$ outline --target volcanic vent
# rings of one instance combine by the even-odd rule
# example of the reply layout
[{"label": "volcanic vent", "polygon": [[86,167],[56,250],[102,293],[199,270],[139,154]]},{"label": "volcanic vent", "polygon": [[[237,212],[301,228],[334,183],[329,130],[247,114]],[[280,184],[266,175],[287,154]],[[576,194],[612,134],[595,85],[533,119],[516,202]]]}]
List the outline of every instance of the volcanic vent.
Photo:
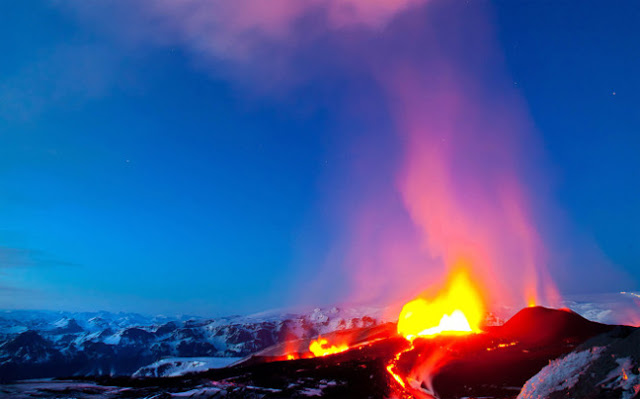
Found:
[{"label": "volcanic vent", "polygon": [[[310,341],[296,341],[265,350],[225,371],[225,381],[244,384],[265,381],[282,395],[272,397],[297,397],[296,386],[304,386],[304,381],[318,381],[322,397],[439,398],[487,397],[515,398],[524,384],[552,360],[570,352],[594,336],[606,333],[608,337],[629,335],[634,328],[608,325],[590,321],[568,309],[553,309],[540,306],[529,306],[519,311],[504,324],[494,325],[487,324],[488,306],[483,291],[473,278],[469,269],[460,264],[451,273],[445,285],[431,296],[424,295],[405,303],[396,322],[369,328],[335,332]],[[331,381],[332,385],[322,384]]]}]

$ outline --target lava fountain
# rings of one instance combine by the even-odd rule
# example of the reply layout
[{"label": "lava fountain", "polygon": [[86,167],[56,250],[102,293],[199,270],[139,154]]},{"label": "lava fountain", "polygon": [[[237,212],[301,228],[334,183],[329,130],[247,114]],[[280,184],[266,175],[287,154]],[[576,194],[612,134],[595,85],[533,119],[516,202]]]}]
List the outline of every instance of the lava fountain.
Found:
[{"label": "lava fountain", "polygon": [[404,373],[398,370],[397,366],[403,354],[414,349],[413,341],[418,338],[430,339],[439,336],[460,336],[482,332],[481,326],[486,314],[486,307],[482,292],[477,285],[473,283],[469,273],[469,268],[460,262],[451,273],[445,286],[432,298],[421,296],[405,304],[402,309],[398,319],[397,332],[410,342],[410,346],[396,354],[386,368],[389,373],[402,389],[411,391],[414,396],[423,397],[433,397],[435,393],[431,384],[431,377],[446,360],[446,351],[437,349],[430,353],[424,354],[418,363],[413,365],[409,373]]},{"label": "lava fountain", "polygon": [[436,298],[430,300],[420,297],[411,301],[404,305],[398,319],[398,333],[411,341],[417,337],[430,337],[438,334],[461,335],[481,331],[480,326],[485,314],[485,304],[480,292],[471,281],[468,272],[465,268],[460,267],[453,271],[446,285]]},{"label": "lava fountain", "polygon": [[343,343],[343,344],[334,345],[329,343],[329,341],[325,338],[319,337],[310,343],[309,349],[312,354],[316,357],[329,355],[338,353],[343,352],[349,349],[348,345]]}]

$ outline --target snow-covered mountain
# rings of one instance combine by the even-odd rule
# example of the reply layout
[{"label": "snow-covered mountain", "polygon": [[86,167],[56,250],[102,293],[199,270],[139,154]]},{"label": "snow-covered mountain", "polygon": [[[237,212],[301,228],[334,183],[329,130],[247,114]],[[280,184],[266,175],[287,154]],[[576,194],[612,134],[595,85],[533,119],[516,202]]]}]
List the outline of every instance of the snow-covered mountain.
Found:
[{"label": "snow-covered mountain", "polygon": [[[145,316],[133,313],[28,311],[23,310],[0,311],[0,382],[22,378],[89,375],[131,375],[143,367],[154,365],[148,371],[156,368],[167,369],[183,367],[173,362],[155,363],[169,358],[204,357],[244,357],[276,344],[291,340],[308,339],[335,331],[375,326],[388,321],[382,315],[394,313],[378,308],[353,308],[334,307],[297,311],[272,311],[246,316],[231,316],[212,319],[192,316]],[[568,298],[563,305],[594,321],[615,324],[636,324],[640,317],[640,295],[636,293],[616,293],[604,295]],[[490,315],[486,322],[490,325],[499,325],[518,310],[505,308],[504,312]],[[165,374],[161,369],[157,374]]]},{"label": "snow-covered mountain", "polygon": [[243,357],[275,344],[289,340],[308,338],[334,331],[373,326],[381,322],[377,309],[347,309],[334,307],[326,309],[317,308],[305,313],[270,312],[246,316],[234,316],[211,319],[196,317],[168,317],[164,316],[148,317],[136,314],[100,312],[96,313],[82,313],[35,311],[0,311],[0,380],[44,377],[90,375],[131,375],[142,367],[169,357]]}]

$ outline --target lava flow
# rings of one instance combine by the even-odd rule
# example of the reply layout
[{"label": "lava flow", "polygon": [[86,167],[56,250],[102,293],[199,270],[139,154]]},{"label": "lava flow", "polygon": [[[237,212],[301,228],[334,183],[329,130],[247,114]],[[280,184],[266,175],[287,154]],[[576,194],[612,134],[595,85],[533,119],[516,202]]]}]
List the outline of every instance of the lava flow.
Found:
[{"label": "lava flow", "polygon": [[398,370],[398,363],[403,354],[414,349],[413,341],[417,338],[432,338],[439,335],[463,335],[475,333],[482,331],[480,327],[485,315],[485,301],[477,288],[472,282],[465,268],[459,268],[452,273],[446,286],[436,297],[430,300],[420,297],[405,304],[399,316],[397,328],[398,333],[410,342],[410,346],[395,355],[386,368],[395,381],[404,389],[420,385],[424,381],[428,387],[427,394],[434,395],[431,385],[428,377],[440,366],[445,354],[437,351],[427,356],[419,365],[415,365],[413,375],[406,375]]},{"label": "lava flow", "polygon": [[349,349],[349,346],[345,344],[333,345],[329,345],[327,338],[318,337],[318,340],[313,340],[310,344],[309,349],[315,357],[325,356],[338,353],[343,352]]}]

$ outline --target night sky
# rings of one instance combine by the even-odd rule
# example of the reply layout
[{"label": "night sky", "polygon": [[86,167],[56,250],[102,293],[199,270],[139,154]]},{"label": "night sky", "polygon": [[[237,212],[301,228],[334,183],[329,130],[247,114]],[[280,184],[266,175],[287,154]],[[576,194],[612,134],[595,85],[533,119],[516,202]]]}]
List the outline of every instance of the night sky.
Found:
[{"label": "night sky", "polygon": [[[0,308],[128,311],[211,315],[252,312],[281,307],[406,299],[440,275],[451,251],[489,245],[491,257],[509,265],[491,269],[497,280],[519,274],[520,252],[511,249],[515,224],[493,222],[504,212],[523,222],[517,230],[533,243],[522,251],[542,264],[561,295],[638,289],[640,270],[640,73],[640,4],[635,1],[486,1],[470,2],[341,0],[310,1],[304,5],[294,0],[190,1],[87,2],[79,1],[0,2],[0,241]],[[519,207],[505,209],[501,204],[503,182],[510,182],[509,196]],[[433,215],[453,218],[450,230],[432,222]],[[452,236],[475,242],[469,247],[447,245]],[[439,142],[453,146],[450,158],[439,153]],[[454,188],[438,189],[450,170]],[[362,254],[375,254],[384,245],[384,254],[372,261]],[[448,136],[420,131],[453,130]],[[494,239],[476,242],[472,238],[486,234]]]}]

